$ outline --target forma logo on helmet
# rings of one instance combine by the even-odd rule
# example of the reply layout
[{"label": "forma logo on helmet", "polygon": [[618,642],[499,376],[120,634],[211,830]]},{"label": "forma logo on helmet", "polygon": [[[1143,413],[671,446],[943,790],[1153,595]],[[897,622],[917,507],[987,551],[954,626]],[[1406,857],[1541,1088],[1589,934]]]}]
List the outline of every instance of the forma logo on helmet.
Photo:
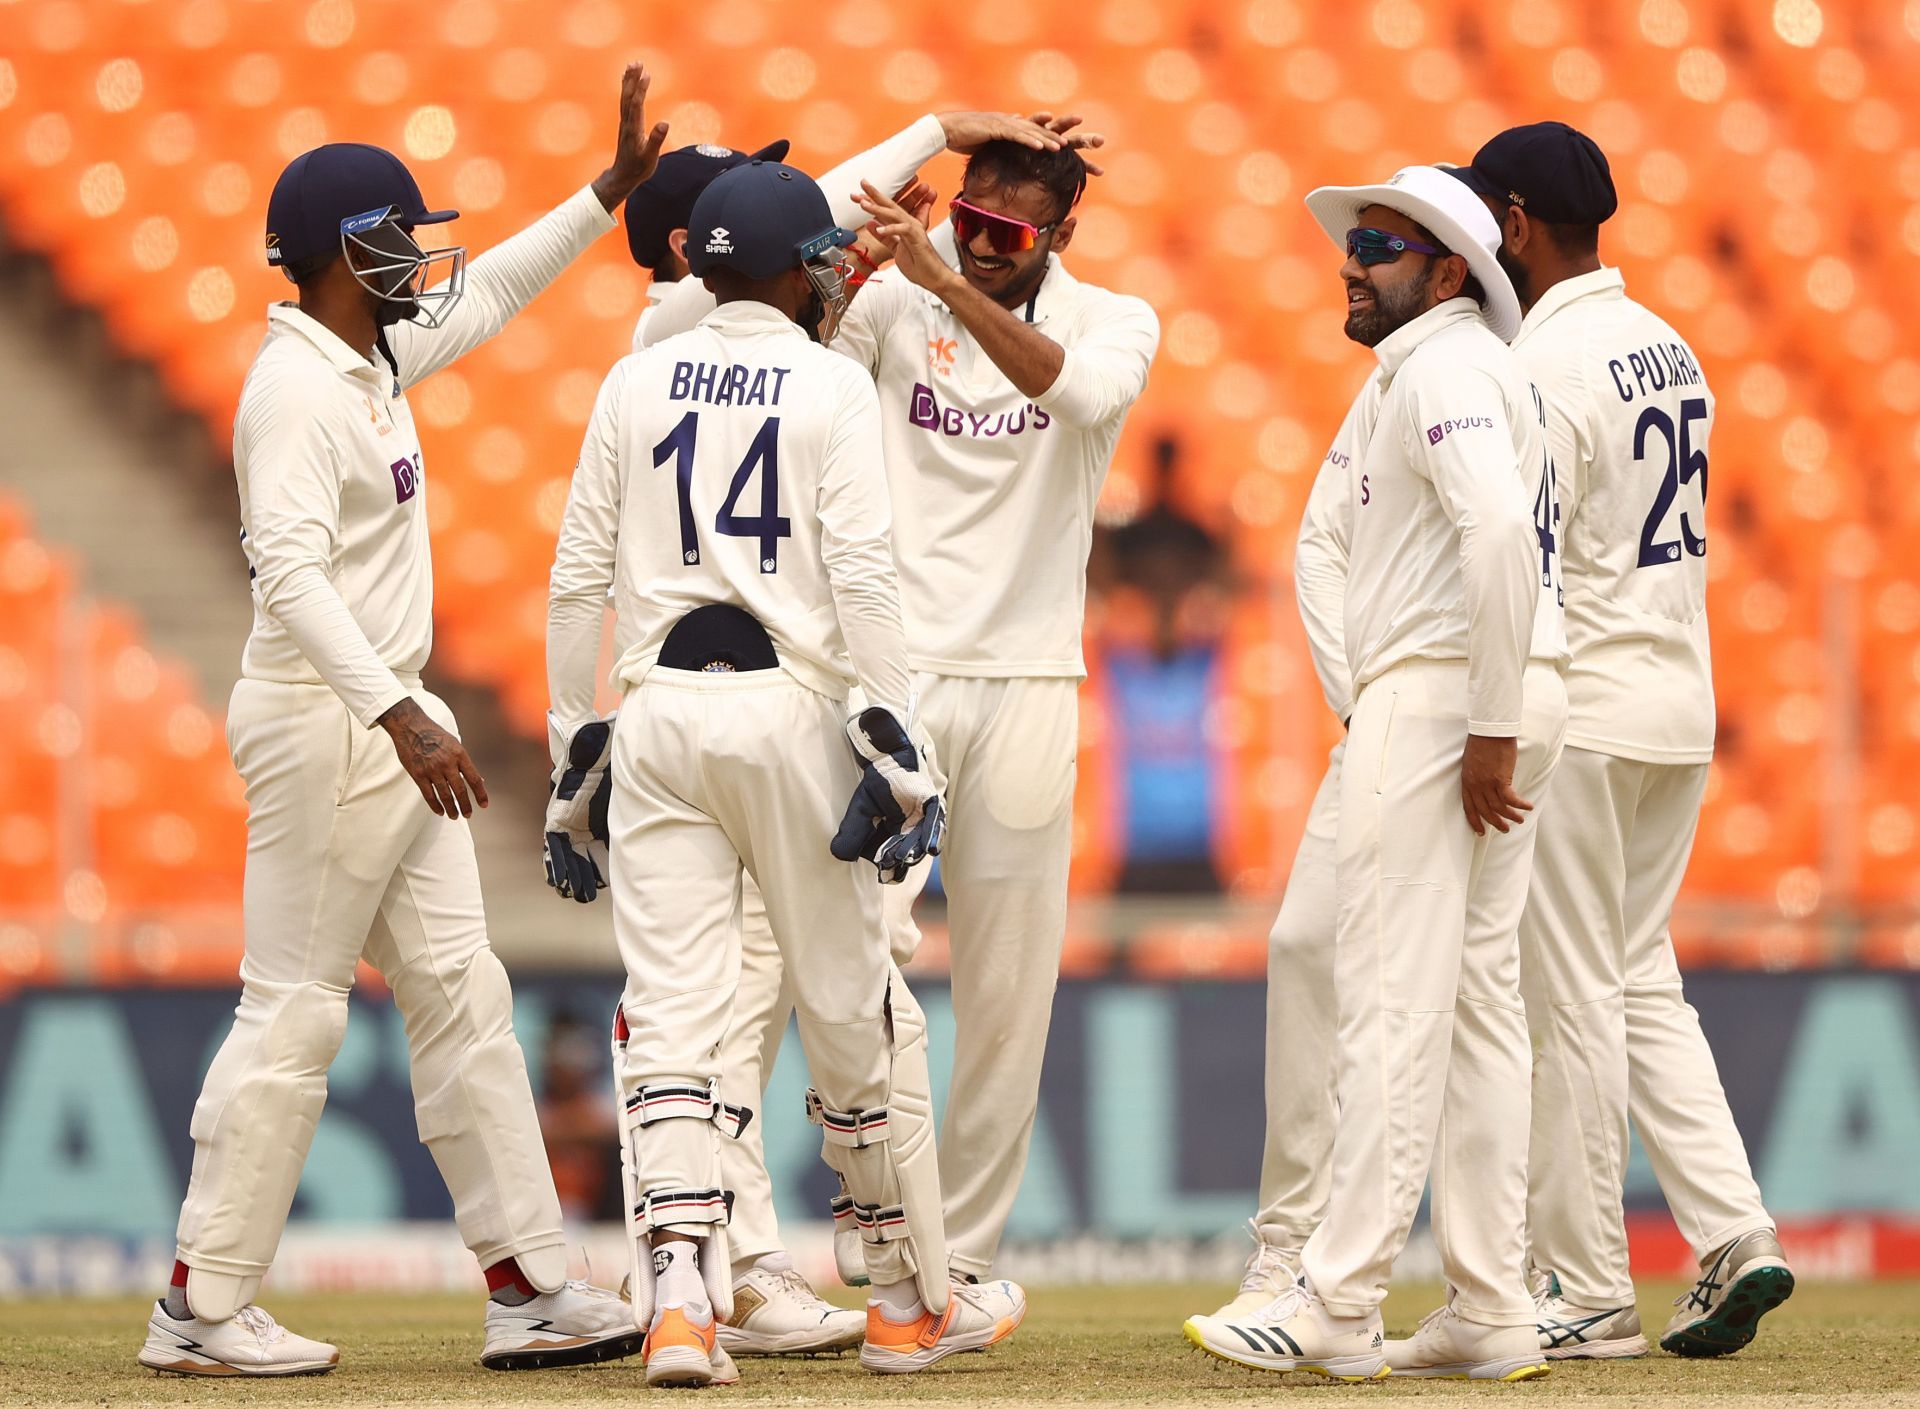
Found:
[{"label": "forma logo on helmet", "polygon": [[426,250],[412,236],[416,227],[456,220],[457,210],[428,210],[415,179],[398,157],[383,148],[364,143],[329,143],[295,157],[277,180],[267,208],[266,258],[298,286],[306,282],[338,258],[344,258],[356,281],[378,300],[374,318],[380,328],[409,320],[430,328],[440,327],[464,293],[466,250],[462,245]]}]

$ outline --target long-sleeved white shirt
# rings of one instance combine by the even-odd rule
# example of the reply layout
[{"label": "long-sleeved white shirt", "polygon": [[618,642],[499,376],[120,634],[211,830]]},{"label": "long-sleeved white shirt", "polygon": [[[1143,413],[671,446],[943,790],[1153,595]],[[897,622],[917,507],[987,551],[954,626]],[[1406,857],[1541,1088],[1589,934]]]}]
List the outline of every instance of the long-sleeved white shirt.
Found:
[{"label": "long-sleeved white shirt", "polygon": [[[889,268],[868,282],[851,305],[832,346],[868,370],[879,389],[909,654],[914,669],[962,677],[1085,676],[1081,637],[1094,510],[1128,412],[1143,390],[1159,336],[1158,318],[1144,301],[1079,282],[1052,256],[1035,297],[1015,312],[1065,349],[1064,362],[1055,383],[1031,400],[1013,384],[942,301]],[[934,245],[950,262],[957,258],[948,226],[934,232]]]},{"label": "long-sleeved white shirt", "polygon": [[433,590],[422,453],[404,390],[493,336],[597,237],[616,225],[589,187],[559,207],[469,265],[465,293],[438,330],[404,322],[386,330],[399,375],[377,353],[372,361],[290,303],[269,308],[267,335],[245,381],[236,413],[233,452],[255,612],[241,667],[245,678],[330,685],[362,724],[369,725],[405,695],[431,652]]},{"label": "long-sleeved white shirt", "polygon": [[[871,149],[858,153],[818,179],[835,221],[844,228],[857,229],[869,219],[853,199],[864,180],[890,197],[909,181],[923,165],[946,148],[945,130],[938,117],[930,113]],[[688,277],[669,283],[655,282],[648,290],[648,304],[636,322],[633,351],[690,329],[715,308],[715,298],[699,278]]]},{"label": "long-sleeved white shirt", "polygon": [[1468,729],[1482,736],[1515,736],[1520,730],[1523,670],[1540,632],[1550,655],[1558,622],[1558,566],[1552,538],[1537,531],[1541,501],[1551,522],[1551,484],[1537,404],[1511,350],[1487,328],[1474,301],[1458,297],[1430,310],[1397,330],[1376,347],[1380,403],[1372,433],[1348,473],[1352,508],[1344,623],[1347,654],[1356,693],[1384,671],[1410,659],[1464,660],[1468,666]]},{"label": "long-sleeved white shirt", "polygon": [[1666,322],[1626,296],[1620,271],[1606,268],[1559,282],[1528,312],[1513,350],[1545,400],[1548,439],[1559,478],[1567,631],[1573,657],[1567,674],[1570,745],[1646,762],[1702,764],[1712,756],[1716,720],[1706,608],[1705,501],[1714,400],[1691,348]]},{"label": "long-sleeved white shirt", "polygon": [[748,611],[766,628],[783,667],[804,685],[843,700],[852,684],[905,720],[910,686],[892,552],[878,405],[870,379],[848,361],[815,344],[785,316],[764,303],[734,302],[716,308],[693,330],[620,360],[603,383],[573,480],[551,580],[547,666],[555,724],[565,733],[594,716],[594,671],[609,588],[617,616],[614,686],[622,691],[646,679],[672,626],[697,606],[724,602]]},{"label": "long-sleeved white shirt", "polygon": [[1294,564],[1295,592],[1315,670],[1330,709],[1343,723],[1351,717],[1355,692],[1345,642],[1345,602],[1352,515],[1351,470],[1371,436],[1381,401],[1379,378],[1370,376],[1355,398],[1315,477],[1299,529]]}]

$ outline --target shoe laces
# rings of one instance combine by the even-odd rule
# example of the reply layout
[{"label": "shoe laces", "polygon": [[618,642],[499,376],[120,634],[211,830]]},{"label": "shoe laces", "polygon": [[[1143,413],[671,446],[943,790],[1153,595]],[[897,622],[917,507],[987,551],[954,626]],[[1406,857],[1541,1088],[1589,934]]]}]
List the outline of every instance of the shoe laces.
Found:
[{"label": "shoe laces", "polygon": [[1453,1312],[1456,1290],[1449,1284],[1445,1298],[1442,1303],[1424,1316],[1419,1324],[1417,1333],[1424,1333],[1428,1328]]},{"label": "shoe laces", "polygon": [[1306,1291],[1300,1282],[1289,1279],[1287,1285],[1265,1306],[1256,1313],[1256,1319],[1269,1323],[1285,1320],[1304,1309],[1306,1301]]},{"label": "shoe laces", "polygon": [[253,1304],[248,1304],[237,1311],[234,1318],[249,1329],[262,1344],[271,1344],[283,1340],[288,1333],[265,1309]]},{"label": "shoe laces", "polygon": [[1276,1276],[1283,1281],[1291,1281],[1293,1274],[1284,1250],[1277,1245],[1257,1239],[1255,1249],[1249,1256],[1240,1286],[1241,1294],[1264,1290]]},{"label": "shoe laces", "polygon": [[1547,1305],[1560,1297],[1561,1293],[1557,1275],[1549,1270],[1535,1266],[1529,1268],[1528,1274],[1531,1296],[1536,1309],[1544,1309]]},{"label": "shoe laces", "polygon": [[824,1301],[807,1280],[796,1268],[788,1267],[777,1270],[761,1269],[793,1293],[795,1298],[809,1309],[822,1308],[833,1309],[830,1304]]}]

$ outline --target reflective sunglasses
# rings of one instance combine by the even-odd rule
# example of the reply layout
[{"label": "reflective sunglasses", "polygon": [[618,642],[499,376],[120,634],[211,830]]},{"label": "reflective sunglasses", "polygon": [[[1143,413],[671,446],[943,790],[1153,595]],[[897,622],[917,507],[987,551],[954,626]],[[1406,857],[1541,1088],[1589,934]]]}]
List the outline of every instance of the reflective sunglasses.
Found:
[{"label": "reflective sunglasses", "polygon": [[1027,221],[985,210],[956,197],[950,202],[949,209],[956,237],[963,244],[971,244],[983,231],[987,236],[990,246],[996,254],[1005,255],[1032,249],[1040,236],[1054,229],[1058,221],[1039,227]]},{"label": "reflective sunglasses", "polygon": [[1439,256],[1447,255],[1448,251],[1375,228],[1357,226],[1346,233],[1346,253],[1365,266],[1393,263],[1404,251]]}]

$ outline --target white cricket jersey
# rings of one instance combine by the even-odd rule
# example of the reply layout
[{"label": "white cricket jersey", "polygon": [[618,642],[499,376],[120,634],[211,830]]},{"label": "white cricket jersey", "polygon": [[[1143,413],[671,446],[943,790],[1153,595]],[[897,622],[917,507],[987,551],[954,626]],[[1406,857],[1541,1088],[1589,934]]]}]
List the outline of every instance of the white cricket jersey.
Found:
[{"label": "white cricket jersey", "polygon": [[[1159,336],[1157,317],[1144,301],[1079,282],[1054,255],[1035,297],[1015,312],[1065,349],[1065,361],[1053,386],[1031,399],[1014,386],[944,303],[889,268],[867,282],[851,305],[832,346],[871,372],[879,389],[910,662],[916,670],[975,677],[1084,677],[1081,635],[1094,510],[1128,411],[1143,390]],[[934,232],[935,247],[951,262],[957,258],[948,226]]]},{"label": "white cricket jersey", "polygon": [[1376,346],[1380,400],[1372,431],[1348,472],[1352,509],[1343,631],[1355,693],[1383,672],[1411,658],[1467,661],[1469,729],[1483,736],[1516,736],[1521,726],[1522,676],[1528,658],[1564,662],[1553,488],[1538,403],[1511,350],[1487,328],[1473,300],[1456,297],[1408,322]]},{"label": "white cricket jersey", "polygon": [[858,368],[818,345],[778,310],[754,301],[720,305],[693,330],[620,360],[603,383],[574,476],[552,576],[548,636],[549,680],[556,722],[565,731],[594,716],[594,673],[605,602],[611,586],[618,624],[613,684],[622,691],[646,679],[671,628],[697,606],[725,602],[748,611],[766,628],[783,666],[805,685],[840,700],[853,684],[906,720],[910,688],[889,535],[888,498],[875,389]]},{"label": "white cricket jersey", "polygon": [[1627,297],[1619,270],[1602,268],[1550,287],[1522,322],[1513,350],[1546,401],[1548,436],[1560,484],[1567,627],[1573,658],[1568,672],[1569,744],[1644,762],[1701,763],[1712,758],[1716,721],[1708,632],[1705,503],[1714,401],[1692,349],[1665,321]]},{"label": "white cricket jersey", "polygon": [[403,322],[386,330],[397,373],[377,352],[371,360],[291,303],[269,308],[267,335],[244,383],[235,417],[233,455],[255,612],[241,667],[245,679],[330,685],[360,722],[369,726],[414,685],[431,649],[433,589],[422,452],[404,390],[491,337],[614,221],[589,187],[468,266],[465,294],[438,330]]},{"label": "white cricket jersey", "polygon": [[[939,118],[930,113],[871,149],[859,153],[820,177],[818,183],[827,199],[834,220],[844,228],[858,230],[869,218],[853,199],[864,180],[891,198],[929,161],[946,148],[946,135]],[[689,277],[667,283],[654,282],[648,289],[648,304],[636,322],[632,351],[689,330],[716,307],[714,296],[699,278]]]},{"label": "white cricket jersey", "polygon": [[1344,616],[1352,510],[1351,471],[1373,432],[1382,397],[1378,376],[1370,376],[1355,398],[1319,468],[1306,505],[1296,545],[1294,568],[1296,597],[1317,676],[1330,709],[1344,724],[1352,715],[1354,688],[1346,650]]}]

